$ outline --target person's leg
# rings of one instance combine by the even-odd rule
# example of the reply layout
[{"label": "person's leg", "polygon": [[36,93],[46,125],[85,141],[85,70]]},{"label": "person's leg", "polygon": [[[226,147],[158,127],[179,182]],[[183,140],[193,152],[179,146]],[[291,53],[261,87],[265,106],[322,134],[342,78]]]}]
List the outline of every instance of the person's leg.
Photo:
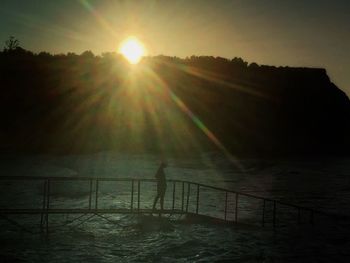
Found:
[{"label": "person's leg", "polygon": [[163,210],[164,206],[164,198],[165,192],[163,192],[162,194],[161,192],[160,201],[161,210]]},{"label": "person's leg", "polygon": [[157,201],[158,201],[159,197],[160,197],[158,193],[157,193],[156,197],[155,197],[152,210],[155,210]]}]

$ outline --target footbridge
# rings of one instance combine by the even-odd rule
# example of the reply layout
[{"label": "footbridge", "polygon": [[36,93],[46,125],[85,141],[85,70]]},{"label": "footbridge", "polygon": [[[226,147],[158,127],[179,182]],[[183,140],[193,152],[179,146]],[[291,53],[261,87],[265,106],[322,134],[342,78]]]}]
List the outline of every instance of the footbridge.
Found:
[{"label": "footbridge", "polygon": [[156,194],[156,181],[152,179],[77,177],[45,177],[23,176],[2,176],[0,180],[0,188],[2,195],[0,202],[0,214],[1,218],[19,226],[13,218],[19,215],[37,215],[40,219],[40,227],[43,232],[49,233],[49,215],[60,214],[75,215],[79,216],[88,215],[94,215],[102,217],[109,214],[125,214],[169,216],[176,216],[190,222],[197,222],[202,220],[231,225],[244,224],[273,228],[291,224],[314,224],[316,215],[324,215],[325,213],[309,208],[255,195],[189,181],[173,180],[168,180],[164,209],[152,210],[153,201]]}]

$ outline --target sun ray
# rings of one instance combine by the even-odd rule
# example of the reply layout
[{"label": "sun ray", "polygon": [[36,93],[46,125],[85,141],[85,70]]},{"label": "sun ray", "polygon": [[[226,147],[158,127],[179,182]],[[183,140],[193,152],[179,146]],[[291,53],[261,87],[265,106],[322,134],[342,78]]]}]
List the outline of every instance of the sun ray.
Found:
[{"label": "sun ray", "polygon": [[153,78],[156,82],[160,83],[161,88],[163,89],[179,109],[188,116],[191,120],[208,138],[219,149],[223,152],[230,162],[236,165],[241,171],[245,171],[244,167],[241,164],[236,157],[232,154],[206,125],[201,121],[197,115],[193,113],[190,109],[168,86],[156,73],[150,69],[147,71],[151,78]]},{"label": "sun ray", "polygon": [[118,37],[118,35],[111,25],[108,22],[103,16],[99,14],[89,1],[85,0],[79,0],[80,3],[92,14],[101,26],[113,36],[116,37]]}]

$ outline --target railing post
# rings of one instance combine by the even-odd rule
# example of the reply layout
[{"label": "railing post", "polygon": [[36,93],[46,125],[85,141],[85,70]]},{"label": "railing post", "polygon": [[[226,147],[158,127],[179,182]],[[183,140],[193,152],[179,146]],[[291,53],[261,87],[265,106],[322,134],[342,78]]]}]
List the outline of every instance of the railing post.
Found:
[{"label": "railing post", "polygon": [[41,215],[40,228],[42,229],[44,221],[44,211],[46,206],[46,202],[47,188],[47,182],[45,179],[44,183],[43,194],[42,212]]},{"label": "railing post", "polygon": [[235,223],[238,223],[238,201],[239,195],[240,194],[236,193],[235,204]]},{"label": "railing post", "polygon": [[265,211],[266,201],[267,200],[263,199],[263,204],[262,219],[262,225],[264,228],[265,224]]},{"label": "railing post", "polygon": [[131,210],[133,210],[133,206],[134,200],[133,201],[134,193],[134,179],[132,179],[131,188],[131,202],[130,206]]},{"label": "railing post", "polygon": [[185,184],[186,183],[182,182],[182,198],[181,207],[181,211],[184,211],[184,202],[185,188]]},{"label": "railing post", "polygon": [[175,207],[175,203],[176,189],[176,182],[173,182],[173,190],[172,205],[172,209],[173,211]]},{"label": "railing post", "polygon": [[96,187],[95,191],[96,189],[95,196],[95,208],[97,211],[98,207],[98,197],[99,185],[99,181],[100,180],[96,179],[96,186],[94,187]]},{"label": "railing post", "polygon": [[199,208],[199,189],[200,187],[198,183],[197,185],[197,189],[196,204],[196,214],[198,214]]},{"label": "railing post", "polygon": [[48,234],[49,230],[49,215],[48,211],[49,209],[50,193],[50,179],[47,179],[47,190],[46,194],[47,192],[46,211],[47,209],[46,214],[46,234]]},{"label": "railing post", "polygon": [[226,222],[227,216],[227,205],[228,197],[228,193],[226,190],[225,195],[225,200],[224,215],[224,219]]},{"label": "railing post", "polygon": [[89,198],[89,210],[91,210],[92,196],[92,181],[90,178],[90,183]]},{"label": "railing post", "polygon": [[273,228],[277,227],[276,226],[276,201],[273,201]]},{"label": "railing post", "polygon": [[188,185],[187,190],[187,194],[186,209],[186,214],[188,211],[189,204],[190,192],[190,187],[191,183],[187,183]]},{"label": "railing post", "polygon": [[140,180],[138,180],[138,200],[137,203],[138,201],[137,207],[139,213],[140,210]]}]

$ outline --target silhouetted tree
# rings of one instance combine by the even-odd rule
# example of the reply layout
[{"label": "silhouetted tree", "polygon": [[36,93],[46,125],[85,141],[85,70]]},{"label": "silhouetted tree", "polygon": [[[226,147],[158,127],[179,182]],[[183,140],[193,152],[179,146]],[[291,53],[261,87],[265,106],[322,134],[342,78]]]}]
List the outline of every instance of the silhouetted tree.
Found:
[{"label": "silhouetted tree", "polygon": [[79,56],[75,53],[73,52],[72,52],[68,52],[67,55],[67,57],[71,58],[75,58]]},{"label": "silhouetted tree", "polygon": [[10,52],[15,50],[19,48],[19,40],[12,36],[10,36],[8,40],[5,41],[5,45],[4,50],[6,52]]},{"label": "silhouetted tree", "polygon": [[42,51],[42,53],[41,51],[38,55],[38,57],[43,58],[51,58],[52,56],[50,53]]},{"label": "silhouetted tree", "polygon": [[254,69],[260,68],[258,67],[260,66],[256,63],[254,62],[249,64],[249,68]]},{"label": "silhouetted tree", "polygon": [[84,51],[80,56],[84,58],[91,59],[93,59],[95,56],[92,51],[88,50],[86,51]]},{"label": "silhouetted tree", "polygon": [[230,61],[236,65],[244,67],[247,67],[248,63],[248,62],[245,61],[241,58],[236,57],[234,58]]}]

